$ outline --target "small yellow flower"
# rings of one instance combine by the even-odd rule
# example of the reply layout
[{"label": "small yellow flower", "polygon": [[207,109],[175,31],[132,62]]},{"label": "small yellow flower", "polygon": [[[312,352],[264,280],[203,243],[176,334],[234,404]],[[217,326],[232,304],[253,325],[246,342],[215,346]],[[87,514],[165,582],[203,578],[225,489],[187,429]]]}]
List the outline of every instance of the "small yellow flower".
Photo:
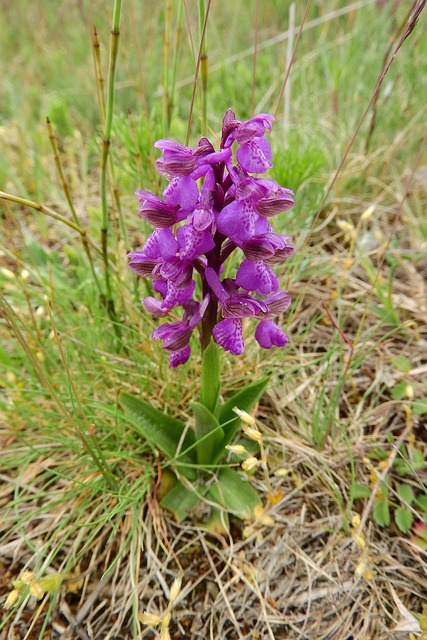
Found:
[{"label": "small yellow flower", "polygon": [[372,216],[375,211],[375,206],[376,205],[372,204],[361,214],[360,220],[362,221],[366,221]]},{"label": "small yellow flower", "polygon": [[361,520],[360,515],[356,513],[356,514],[353,515],[351,520],[351,524],[353,528],[357,528],[360,524]]},{"label": "small yellow flower", "polygon": [[8,371],[6,374],[7,381],[11,384],[15,384],[16,382],[16,376],[13,371]]},{"label": "small yellow flower", "polygon": [[283,467],[282,467],[275,470],[274,475],[277,477],[284,477],[288,475],[290,470]]},{"label": "small yellow flower", "polygon": [[12,280],[16,277],[15,276],[14,272],[7,268],[3,267],[0,270],[0,271],[4,277],[10,280]]},{"label": "small yellow flower", "polygon": [[248,425],[252,426],[256,426],[256,422],[254,418],[249,414],[245,411],[238,409],[240,408],[234,407],[233,410],[241,419],[244,422]]},{"label": "small yellow flower", "polygon": [[142,613],[138,613],[138,620],[143,624],[149,626],[157,626],[161,623],[162,619],[159,615],[150,613],[146,611]]},{"label": "small yellow flower", "polygon": [[35,581],[30,584],[29,589],[30,595],[34,597],[38,600],[42,599],[45,594],[44,590],[43,589],[40,584],[36,581]]},{"label": "small yellow flower", "polygon": [[244,446],[240,445],[226,445],[226,449],[231,453],[239,455],[243,455],[247,454],[247,452]]},{"label": "small yellow flower", "polygon": [[357,532],[354,532],[352,536],[355,543],[360,550],[364,550],[366,547],[366,542],[362,534],[359,535]]},{"label": "small yellow flower", "polygon": [[19,577],[23,584],[28,585],[32,584],[35,580],[35,576],[33,572],[29,570],[22,572]]},{"label": "small yellow flower", "polygon": [[8,595],[6,600],[3,605],[4,610],[9,610],[14,606],[18,599],[19,595],[19,591],[17,589],[13,589]]},{"label": "small yellow flower", "polygon": [[177,577],[174,581],[170,589],[169,598],[169,602],[172,604],[177,598],[180,592],[182,583],[182,574],[181,574],[177,576]]},{"label": "small yellow flower", "polygon": [[30,277],[30,273],[28,270],[24,269],[23,269],[20,274],[22,281],[26,282]]},{"label": "small yellow flower", "polygon": [[244,424],[243,423],[242,428],[244,432],[248,438],[257,442],[261,442],[262,438],[262,436],[259,430],[255,427],[248,426]]},{"label": "small yellow flower", "polygon": [[253,469],[258,465],[259,461],[257,458],[251,456],[245,460],[241,465],[243,470],[248,471]]}]

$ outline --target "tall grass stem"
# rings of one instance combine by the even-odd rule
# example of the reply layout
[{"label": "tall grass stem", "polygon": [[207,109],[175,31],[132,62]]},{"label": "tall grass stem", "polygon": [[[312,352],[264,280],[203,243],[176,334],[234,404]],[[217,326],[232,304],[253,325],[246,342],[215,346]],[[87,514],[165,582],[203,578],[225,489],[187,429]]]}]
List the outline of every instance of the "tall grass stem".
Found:
[{"label": "tall grass stem", "polygon": [[186,139],[186,145],[189,144],[194,106],[195,97],[197,86],[202,53],[203,44],[206,33],[207,27],[207,23],[211,4],[211,0],[208,0],[208,2],[204,18],[203,26],[200,40],[200,44],[197,58],[196,62],[196,66],[194,75],[192,96],[190,106]]}]

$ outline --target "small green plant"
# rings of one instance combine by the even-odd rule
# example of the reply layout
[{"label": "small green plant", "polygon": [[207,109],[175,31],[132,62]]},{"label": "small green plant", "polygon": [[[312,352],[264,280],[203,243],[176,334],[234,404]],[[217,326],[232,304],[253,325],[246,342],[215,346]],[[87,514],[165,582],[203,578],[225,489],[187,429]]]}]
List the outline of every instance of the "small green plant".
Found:
[{"label": "small green plant", "polygon": [[[378,490],[373,509],[373,516],[376,523],[381,527],[388,527],[393,520],[400,531],[406,534],[411,530],[418,513],[423,521],[427,522],[427,495],[424,489],[414,489],[414,485],[407,480],[408,475],[416,476],[418,472],[423,471],[427,468],[427,464],[421,451],[414,446],[406,444],[401,447],[398,457],[394,461],[392,467],[394,473],[390,472],[384,478]],[[371,484],[376,485],[379,471],[386,463],[388,456],[387,452],[381,447],[371,451],[370,458],[378,464],[378,469],[373,469],[371,473]],[[373,490],[369,486],[362,484],[356,484],[354,488],[354,499],[368,498]]]}]

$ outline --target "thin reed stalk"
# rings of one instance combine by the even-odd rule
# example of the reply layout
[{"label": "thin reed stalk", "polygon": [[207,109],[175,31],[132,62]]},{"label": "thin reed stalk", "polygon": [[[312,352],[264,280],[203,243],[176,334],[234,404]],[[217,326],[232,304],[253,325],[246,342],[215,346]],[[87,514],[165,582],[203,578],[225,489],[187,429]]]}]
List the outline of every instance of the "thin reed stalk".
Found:
[{"label": "thin reed stalk", "polygon": [[99,253],[99,250],[87,234],[87,232],[77,224],[48,207],[37,202],[33,201],[1,191],[0,192],[0,198],[9,201],[31,208],[63,223],[78,233],[84,238],[86,243],[92,245]]},{"label": "thin reed stalk", "polygon": [[[56,138],[52,125],[49,118],[46,118],[47,130],[53,153],[55,165],[62,188],[71,212],[72,217],[76,225],[80,226],[79,219],[73,203],[67,181],[63,169]],[[102,296],[102,291],[95,269],[86,234],[82,234],[81,238],[84,251],[88,259],[94,281],[101,296]]]},{"label": "thin reed stalk", "polygon": [[178,3],[178,8],[175,33],[174,46],[172,65],[172,74],[168,107],[168,114],[169,120],[171,122],[173,110],[175,103],[175,95],[177,71],[178,55],[182,37],[182,25],[183,3],[181,0]]},{"label": "thin reed stalk", "polygon": [[208,90],[208,63],[207,40],[207,35],[205,25],[205,0],[199,0],[199,23],[200,45],[200,69],[202,84],[201,98],[202,106],[202,134],[206,136],[207,134],[207,112]]},{"label": "thin reed stalk", "polygon": [[165,23],[163,49],[163,92],[162,109],[163,131],[165,136],[169,132],[170,126],[170,121],[169,104],[170,100],[169,93],[169,76],[170,60],[171,40],[172,18],[172,0],[166,0],[165,7]]},{"label": "thin reed stalk", "polygon": [[[299,42],[308,13],[311,4],[311,0],[307,0],[306,6],[302,20],[299,26],[297,37],[293,48],[291,57],[287,62],[287,67],[277,102],[276,109],[274,115],[276,119],[277,116],[287,83],[298,46]],[[290,28],[287,33],[289,39],[291,36]]]},{"label": "thin reed stalk", "polygon": [[[109,223],[107,193],[107,183],[108,161],[111,142],[111,138],[113,111],[115,94],[115,77],[120,31],[120,27],[122,0],[114,0],[112,28],[110,42],[106,108],[105,109],[105,121],[102,145],[101,164],[101,201],[102,213],[101,242],[104,265],[105,282],[107,299],[107,309],[112,321],[116,318],[115,314],[114,301],[112,295],[108,249],[108,237]],[[120,225],[124,232],[124,225],[119,212]],[[119,333],[119,327],[114,323],[116,333]]]},{"label": "thin reed stalk", "polygon": [[255,20],[254,39],[254,44],[253,67],[252,79],[251,96],[251,111],[250,109],[251,118],[254,114],[255,104],[255,92],[256,82],[257,62],[258,43],[259,29],[259,0],[256,0]]}]

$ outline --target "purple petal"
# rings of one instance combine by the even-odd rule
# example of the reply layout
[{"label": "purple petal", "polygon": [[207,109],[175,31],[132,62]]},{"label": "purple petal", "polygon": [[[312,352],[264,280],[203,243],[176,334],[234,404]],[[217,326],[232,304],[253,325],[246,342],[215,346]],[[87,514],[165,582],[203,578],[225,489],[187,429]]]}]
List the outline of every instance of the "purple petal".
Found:
[{"label": "purple petal", "polygon": [[190,286],[192,278],[193,268],[191,261],[187,260],[182,260],[178,257],[173,257],[164,261],[160,268],[160,273],[163,278],[172,282],[177,288],[185,288]]},{"label": "purple petal", "polygon": [[271,131],[272,127],[272,123],[275,119],[274,116],[267,114],[259,114],[252,118],[240,124],[240,125],[235,136],[236,141],[240,144],[248,142],[257,137],[262,137],[267,131]]},{"label": "purple petal", "polygon": [[213,335],[216,341],[224,350],[228,351],[233,355],[239,355],[243,353],[244,349],[244,344],[242,332],[242,321],[239,319],[224,319],[215,326],[213,330]]},{"label": "purple petal", "polygon": [[170,281],[166,281],[167,288],[162,305],[162,309],[171,309],[177,305],[181,306],[192,299],[196,284],[194,280],[192,280],[189,286],[185,288],[179,288]]},{"label": "purple petal", "polygon": [[263,198],[258,201],[255,206],[256,210],[262,215],[268,217],[274,216],[289,209],[293,207],[295,203],[293,197],[286,192],[288,190],[283,190],[284,193],[270,198]]},{"label": "purple petal", "polygon": [[247,240],[254,236],[256,228],[256,220],[258,216],[254,210],[250,199],[238,202],[233,202],[225,207],[219,214],[217,223],[218,229],[221,233],[232,240],[237,239],[237,243]]},{"label": "purple petal", "polygon": [[170,366],[174,368],[186,363],[190,356],[190,346],[187,346],[182,349],[178,351],[174,351],[170,353]]},{"label": "purple petal", "polygon": [[178,351],[187,346],[193,330],[185,323],[181,321],[170,323],[171,324],[162,325],[155,329],[152,335],[152,339],[161,339],[163,342],[163,348],[170,351]]},{"label": "purple petal", "polygon": [[210,296],[211,295],[207,294],[201,303],[197,304],[197,308],[195,309],[191,318],[188,323],[191,329],[195,329],[194,328],[202,319],[208,306],[210,300]]},{"label": "purple petal", "polygon": [[209,231],[197,231],[192,224],[188,224],[181,227],[177,230],[177,236],[180,249],[180,255],[181,259],[187,258],[186,259],[191,260],[200,255],[205,254],[215,247],[215,243]]},{"label": "purple petal", "polygon": [[263,138],[254,138],[254,139],[241,145],[236,153],[236,157],[241,167],[245,170],[252,173],[263,173],[273,166],[271,162],[272,154],[269,142]]},{"label": "purple petal", "polygon": [[259,295],[266,295],[278,290],[279,286],[279,283],[277,278],[269,266],[260,260],[255,262],[248,260],[244,260],[238,270],[236,277],[236,284],[247,291],[253,291]]},{"label": "purple petal", "polygon": [[183,176],[185,177],[174,178],[165,189],[163,193],[165,199],[170,206],[178,206],[186,210],[192,210],[196,205],[200,195],[196,182],[189,176]]},{"label": "purple petal", "polygon": [[160,259],[148,258],[145,256],[143,252],[132,252],[128,254],[130,261],[128,265],[130,269],[140,276],[147,277],[152,277],[153,272],[154,268],[158,265]]},{"label": "purple petal", "polygon": [[209,286],[214,294],[221,304],[225,303],[229,296],[226,290],[222,284],[216,272],[210,267],[206,267],[204,275]]},{"label": "purple petal", "polygon": [[269,349],[273,346],[282,347],[288,343],[288,338],[278,326],[273,322],[275,321],[268,319],[270,320],[264,320],[259,323],[254,336],[262,348]]},{"label": "purple petal", "polygon": [[154,146],[162,150],[162,158],[155,161],[156,170],[162,175],[170,179],[174,177],[180,177],[188,175],[193,171],[196,165],[196,161],[191,150],[178,142],[171,140],[163,139],[156,142]]},{"label": "purple petal", "polygon": [[202,208],[204,209],[196,209],[193,213],[191,220],[194,228],[198,231],[203,231],[207,230],[211,228],[214,221],[214,215],[212,211],[208,209]]},{"label": "purple petal", "polygon": [[155,317],[164,317],[168,314],[168,310],[163,310],[161,306],[162,302],[150,296],[143,299],[142,303],[145,310],[149,313]]},{"label": "purple petal", "polygon": [[286,291],[279,291],[272,294],[265,299],[264,302],[266,304],[268,312],[267,313],[268,317],[275,317],[279,315],[283,312],[289,307],[291,302],[291,298]]},{"label": "purple petal", "polygon": [[255,299],[248,295],[242,294],[238,294],[238,295],[231,297],[221,305],[222,307],[222,313],[224,318],[236,318],[259,317],[267,314],[267,307],[263,301]]}]

